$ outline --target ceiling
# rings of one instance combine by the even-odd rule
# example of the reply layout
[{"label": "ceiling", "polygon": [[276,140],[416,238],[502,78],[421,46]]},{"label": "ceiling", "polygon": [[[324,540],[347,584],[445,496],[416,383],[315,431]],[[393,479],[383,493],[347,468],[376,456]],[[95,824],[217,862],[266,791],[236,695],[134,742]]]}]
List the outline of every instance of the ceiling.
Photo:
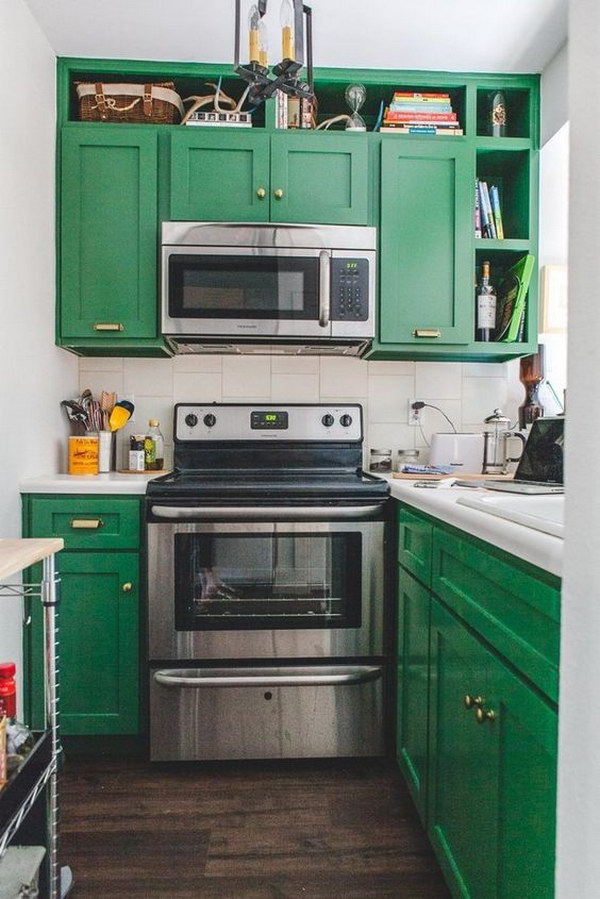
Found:
[{"label": "ceiling", "polygon": [[[540,72],[566,40],[568,0],[420,0],[365,0],[312,0],[315,66],[363,67],[467,71]],[[58,56],[70,56],[185,61],[227,62],[233,59],[234,0],[130,0],[25,0]],[[279,0],[270,0],[268,15],[278,27]],[[268,43],[276,49],[278,36],[273,32]]]}]

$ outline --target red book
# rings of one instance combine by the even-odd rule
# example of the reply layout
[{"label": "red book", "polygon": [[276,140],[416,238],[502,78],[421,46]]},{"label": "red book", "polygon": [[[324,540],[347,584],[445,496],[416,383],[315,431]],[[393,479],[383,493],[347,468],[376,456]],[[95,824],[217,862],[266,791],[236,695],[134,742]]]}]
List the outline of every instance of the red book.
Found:
[{"label": "red book", "polygon": [[421,99],[428,100],[435,100],[441,102],[450,100],[450,95],[446,93],[432,93],[410,92],[394,92],[394,98],[417,100]]},{"label": "red book", "polygon": [[385,115],[385,119],[389,121],[408,122],[412,121],[419,122],[423,121],[440,122],[452,122],[457,120],[457,114],[453,112],[443,113],[431,112],[433,113],[423,112],[402,112],[394,110],[388,110]]}]

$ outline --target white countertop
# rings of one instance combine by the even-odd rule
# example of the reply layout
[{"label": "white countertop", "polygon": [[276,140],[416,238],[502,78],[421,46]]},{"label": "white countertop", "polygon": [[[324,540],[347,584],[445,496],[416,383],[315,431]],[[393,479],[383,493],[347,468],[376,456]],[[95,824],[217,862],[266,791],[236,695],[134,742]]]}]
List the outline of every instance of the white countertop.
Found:
[{"label": "white countertop", "polygon": [[480,488],[445,486],[443,480],[437,488],[416,488],[413,481],[394,479],[391,475],[384,478],[390,483],[391,495],[395,498],[508,552],[536,566],[560,577],[562,573],[563,540],[559,538],[476,509],[457,504],[460,495],[488,492]]},{"label": "white countertop", "polygon": [[163,475],[167,471],[158,471],[131,474],[115,472],[95,475],[86,475],[82,476],[63,474],[57,474],[23,480],[19,485],[20,493],[89,494],[129,494],[144,495],[148,481],[153,478]]}]

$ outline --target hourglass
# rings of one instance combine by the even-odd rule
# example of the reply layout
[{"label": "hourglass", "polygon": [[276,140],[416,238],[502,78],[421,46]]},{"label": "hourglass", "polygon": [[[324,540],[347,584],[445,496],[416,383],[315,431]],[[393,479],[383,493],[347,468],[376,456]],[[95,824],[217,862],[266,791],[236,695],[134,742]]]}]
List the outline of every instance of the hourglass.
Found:
[{"label": "hourglass", "polygon": [[357,112],[364,104],[366,97],[366,90],[363,84],[351,84],[346,88],[345,95],[345,100],[351,110],[351,114],[348,118],[345,130],[366,131],[366,125],[361,115]]}]

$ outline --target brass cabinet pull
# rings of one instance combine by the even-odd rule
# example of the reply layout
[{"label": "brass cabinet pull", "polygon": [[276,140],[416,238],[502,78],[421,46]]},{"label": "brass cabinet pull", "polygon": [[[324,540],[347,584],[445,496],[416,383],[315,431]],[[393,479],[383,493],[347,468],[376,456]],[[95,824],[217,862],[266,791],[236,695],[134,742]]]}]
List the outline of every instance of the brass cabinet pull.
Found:
[{"label": "brass cabinet pull", "polygon": [[121,332],[124,331],[124,325],[121,323],[94,323],[94,330],[99,331]]},{"label": "brass cabinet pull", "polygon": [[259,199],[264,199],[266,195],[266,191],[264,187],[260,187],[256,190],[256,194]]},{"label": "brass cabinet pull", "polygon": [[127,582],[122,585],[122,591],[126,593],[131,592],[133,586],[131,582]]},{"label": "brass cabinet pull", "polygon": [[465,694],[463,702],[466,709],[470,709],[474,707],[481,707],[483,704],[483,700],[481,696],[474,697],[469,694]]},{"label": "brass cabinet pull", "polygon": [[275,198],[279,200],[283,198],[284,194],[284,193],[283,189],[279,188],[274,191],[274,194]]},{"label": "brass cabinet pull", "polygon": [[485,723],[486,721],[490,722],[494,721],[496,717],[496,713],[492,709],[488,710],[481,707],[476,709],[475,715],[478,723],[481,724]]},{"label": "brass cabinet pull", "polygon": [[86,529],[95,530],[103,526],[104,523],[102,519],[98,518],[92,519],[72,519],[70,522],[70,527],[73,529]]},{"label": "brass cabinet pull", "polygon": [[439,338],[442,336],[440,329],[418,329],[418,328],[412,331],[412,336],[418,338]]}]

